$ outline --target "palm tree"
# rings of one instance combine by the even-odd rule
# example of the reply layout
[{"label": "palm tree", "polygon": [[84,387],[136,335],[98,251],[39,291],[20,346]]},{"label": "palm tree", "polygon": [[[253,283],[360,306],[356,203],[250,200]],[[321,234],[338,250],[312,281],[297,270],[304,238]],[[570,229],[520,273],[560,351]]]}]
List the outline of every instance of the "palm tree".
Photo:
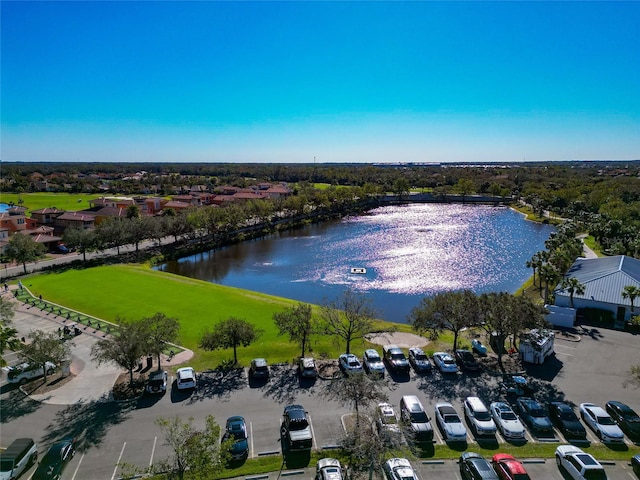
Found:
[{"label": "palm tree", "polygon": [[580,283],[576,278],[573,277],[569,278],[564,278],[561,284],[562,288],[568,291],[570,296],[570,308],[574,308],[573,301],[574,294],[580,295],[584,295],[586,289],[585,285]]},{"label": "palm tree", "polygon": [[631,305],[631,313],[635,312],[634,311],[634,301],[636,297],[640,296],[640,288],[632,285],[628,285],[623,288],[622,297],[625,299],[629,298]]},{"label": "palm tree", "polygon": [[559,279],[561,275],[560,274],[556,267],[549,263],[545,263],[539,270],[539,278],[545,282],[544,299],[545,304],[548,303],[549,291],[549,287]]}]

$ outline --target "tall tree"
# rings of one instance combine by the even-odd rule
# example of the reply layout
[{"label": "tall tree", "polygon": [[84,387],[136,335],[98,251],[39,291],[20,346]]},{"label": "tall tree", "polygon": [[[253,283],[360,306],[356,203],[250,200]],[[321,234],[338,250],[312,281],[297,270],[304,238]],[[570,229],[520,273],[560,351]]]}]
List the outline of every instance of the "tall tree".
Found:
[{"label": "tall tree", "polygon": [[234,317],[230,317],[216,324],[214,329],[205,331],[200,342],[200,347],[206,350],[213,350],[223,348],[233,348],[234,359],[234,363],[237,363],[237,346],[248,346],[260,336],[262,331],[255,326],[244,319]]},{"label": "tall tree", "polygon": [[154,466],[154,472],[168,474],[168,478],[181,480],[185,478],[185,473],[189,471],[189,478],[198,479],[214,478],[215,474],[222,470],[228,458],[228,445],[220,444],[220,427],[212,415],[208,415],[205,420],[205,429],[197,429],[193,424],[193,417],[184,420],[177,416],[170,418],[159,417],[155,422],[159,426],[172,453],[170,457]]},{"label": "tall tree", "polygon": [[147,354],[148,343],[147,334],[144,322],[128,320],[123,318],[117,318],[117,323],[119,324],[118,331],[108,337],[102,339],[93,345],[91,352],[91,358],[99,364],[113,362],[125,369],[129,372],[130,385],[133,385],[133,371],[138,365],[142,356]]},{"label": "tall tree", "polygon": [[99,246],[99,238],[96,234],[95,230],[92,230],[80,228],[67,228],[63,235],[63,241],[68,247],[76,249],[83,255],[83,261],[86,261],[86,253],[88,252],[97,251]]},{"label": "tall tree", "polygon": [[0,366],[5,366],[6,362],[4,358],[4,354],[6,350],[18,350],[22,348],[22,344],[18,338],[18,333],[16,329],[11,326],[12,320],[15,314],[14,305],[3,297],[0,297]]},{"label": "tall tree", "polygon": [[46,367],[46,363],[49,362],[59,365],[62,361],[70,358],[70,348],[67,343],[61,342],[57,332],[46,332],[38,330],[28,333],[29,340],[20,353],[21,356],[38,364],[43,368],[45,381],[49,372]]},{"label": "tall tree", "polygon": [[636,286],[632,285],[628,285],[623,288],[622,297],[625,299],[629,298],[631,305],[631,313],[634,313],[634,302],[637,297],[640,296],[640,288]]},{"label": "tall tree", "polygon": [[150,317],[146,317],[141,320],[144,323],[143,328],[146,334],[147,344],[147,353],[154,354],[157,358],[158,370],[161,370],[161,355],[165,350],[169,344],[176,341],[180,328],[180,324],[177,318],[168,317],[163,313],[159,312]]},{"label": "tall tree", "polygon": [[584,295],[586,289],[585,285],[579,282],[579,280],[574,277],[564,278],[561,283],[562,288],[569,292],[570,298],[570,307],[573,308],[574,306],[573,302],[574,294],[580,295]]},{"label": "tall tree", "polygon": [[11,235],[5,248],[5,255],[10,259],[14,260],[19,264],[23,264],[24,273],[27,274],[26,264],[30,262],[34,262],[45,256],[45,249],[44,245],[36,242],[30,235],[22,233],[15,233]]},{"label": "tall tree", "polygon": [[299,303],[298,304],[287,308],[285,311],[274,313],[273,318],[275,323],[278,328],[281,335],[285,334],[289,335],[290,341],[297,342],[301,345],[301,357],[305,356],[306,347],[310,337],[316,328],[316,323],[313,318],[311,305]]},{"label": "tall tree", "polygon": [[470,290],[462,291],[450,291],[441,293],[431,297],[424,297],[418,306],[413,309],[409,316],[409,320],[415,330],[421,333],[429,332],[431,339],[437,339],[444,330],[454,333],[453,350],[457,350],[457,343],[459,334],[462,329],[479,324],[482,319],[477,296]]},{"label": "tall tree", "polygon": [[539,276],[542,282],[543,280],[545,284],[544,291],[544,304],[548,303],[549,299],[549,293],[551,286],[556,284],[561,275],[555,266],[550,263],[546,263],[540,267],[539,272]]},{"label": "tall tree", "polygon": [[375,314],[374,310],[369,299],[366,298],[364,294],[357,292],[351,289],[347,289],[336,301],[329,302],[325,301],[321,307],[321,316],[326,334],[336,336],[342,339],[346,342],[346,353],[350,353],[350,345],[353,340],[362,338],[371,331]]},{"label": "tall tree", "polygon": [[497,342],[497,348],[495,348],[499,367],[504,374],[505,370],[502,359],[504,351],[504,342],[507,337],[518,330],[521,321],[514,315],[515,297],[505,292],[497,293],[493,292],[480,295],[480,304],[481,308],[484,313],[485,321],[481,325],[489,335],[494,335]]}]

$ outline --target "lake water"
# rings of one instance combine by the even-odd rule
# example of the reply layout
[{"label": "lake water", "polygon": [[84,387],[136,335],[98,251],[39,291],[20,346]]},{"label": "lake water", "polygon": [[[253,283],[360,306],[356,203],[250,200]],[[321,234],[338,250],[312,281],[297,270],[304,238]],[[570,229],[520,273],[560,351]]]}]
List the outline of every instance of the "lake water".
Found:
[{"label": "lake water", "polygon": [[[524,266],[534,253],[542,249],[553,227],[525,221],[522,215],[508,208],[449,204],[412,204],[379,208],[366,215],[312,225],[185,258],[159,266],[160,270],[222,284],[318,304],[325,299],[334,300],[349,287],[362,291],[370,298],[380,318],[401,323],[424,296],[448,290],[471,289],[477,293],[505,291],[514,293],[533,273]],[[366,274],[351,274],[351,268],[366,268]]]}]

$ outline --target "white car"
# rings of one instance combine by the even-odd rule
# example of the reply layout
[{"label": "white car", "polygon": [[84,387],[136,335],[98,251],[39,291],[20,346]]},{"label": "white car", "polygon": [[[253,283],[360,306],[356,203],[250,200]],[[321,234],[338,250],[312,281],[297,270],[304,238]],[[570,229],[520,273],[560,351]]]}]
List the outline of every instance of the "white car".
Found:
[{"label": "white car", "polygon": [[503,402],[493,402],[490,406],[490,410],[496,425],[506,439],[514,439],[519,440],[525,438],[525,428],[509,405]]},{"label": "white car", "polygon": [[445,441],[460,442],[466,441],[467,432],[460,417],[450,403],[446,402],[436,403],[435,412],[436,420],[442,431],[445,439]]},{"label": "white car", "polygon": [[407,459],[403,458],[392,458],[387,460],[383,466],[383,470],[387,480],[419,480],[418,476]]},{"label": "white car", "polygon": [[332,458],[323,458],[318,461],[316,468],[316,480],[341,480],[344,478],[343,474],[343,470],[339,460]]},{"label": "white car", "polygon": [[489,410],[479,397],[470,397],[465,398],[464,405],[464,413],[468,421],[476,435],[494,435],[496,431],[496,426],[490,414]]},{"label": "white car", "polygon": [[[7,373],[7,379],[9,383],[17,383],[24,385],[29,380],[44,376],[45,372],[41,364],[26,362],[18,365],[6,367],[4,369]],[[53,362],[45,362],[45,366],[47,375],[50,375],[54,373],[56,366]]]},{"label": "white car", "polygon": [[339,355],[339,366],[341,371],[346,375],[355,373],[359,373],[363,371],[362,365],[360,363],[357,357],[353,354],[348,354],[347,353]]},{"label": "white car", "polygon": [[558,467],[562,467],[570,476],[573,480],[606,480],[607,476],[605,471],[601,464],[591,455],[572,445],[562,445],[557,447],[555,455]]},{"label": "white car", "polygon": [[178,390],[195,389],[197,385],[195,372],[193,368],[189,367],[184,367],[176,370],[176,384]]},{"label": "white car", "polygon": [[434,365],[443,373],[457,373],[458,369],[457,365],[453,356],[448,353],[444,352],[435,352],[433,355]]},{"label": "white car", "polygon": [[366,372],[371,374],[372,373],[378,374],[384,376],[385,372],[385,368],[382,359],[379,354],[375,349],[368,349],[364,351],[363,360],[363,366]]},{"label": "white car", "polygon": [[391,404],[387,403],[379,403],[376,409],[376,425],[379,435],[384,442],[393,444],[400,443],[402,439],[402,435],[397,416]]},{"label": "white car", "polygon": [[624,433],[610,416],[603,408],[591,403],[581,403],[579,409],[582,420],[589,426],[603,443],[624,443]]}]

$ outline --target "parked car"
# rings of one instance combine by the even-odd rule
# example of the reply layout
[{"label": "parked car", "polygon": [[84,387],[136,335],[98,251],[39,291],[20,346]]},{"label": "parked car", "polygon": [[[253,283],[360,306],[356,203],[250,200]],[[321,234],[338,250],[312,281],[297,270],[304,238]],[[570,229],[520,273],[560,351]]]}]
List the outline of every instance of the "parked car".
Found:
[{"label": "parked car", "polygon": [[402,435],[397,417],[392,405],[388,403],[379,403],[376,409],[376,425],[378,433],[381,438],[385,443],[395,445],[399,444],[402,439]]},{"label": "parked car", "polygon": [[530,477],[526,471],[522,463],[509,454],[500,453],[492,456],[492,464],[495,471],[500,480],[530,480]]},{"label": "parked car", "polygon": [[561,445],[556,448],[555,456],[558,467],[564,469],[573,480],[607,480],[607,476],[605,471],[601,464],[591,455],[585,452],[579,448],[572,445]]},{"label": "parked car", "polygon": [[35,472],[31,478],[33,480],[51,480],[60,478],[63,470],[68,463],[73,457],[75,453],[75,443],[74,439],[65,439],[51,446],[40,462]]},{"label": "parked car", "polygon": [[240,460],[248,457],[249,451],[248,435],[247,433],[246,422],[242,416],[232,416],[227,419],[226,422],[225,432],[222,439],[223,442],[230,440],[234,440],[229,449],[229,452],[233,460]]},{"label": "parked car", "polygon": [[498,480],[498,477],[490,463],[480,454],[473,452],[463,452],[458,461],[460,469],[460,473],[463,480]]},{"label": "parked car", "polygon": [[408,460],[404,458],[391,458],[384,463],[383,470],[387,480],[418,480],[420,479]]},{"label": "parked car", "polygon": [[604,443],[624,443],[624,435],[622,431],[611,417],[603,408],[591,403],[581,403],[580,410],[581,417],[585,424],[591,428],[599,439]]},{"label": "parked car", "polygon": [[417,347],[409,348],[409,352],[408,357],[410,365],[411,365],[416,373],[423,373],[432,371],[432,365],[428,357],[422,349]]},{"label": "parked car", "polygon": [[637,455],[636,455],[631,458],[631,462],[632,468],[637,477],[640,478],[640,454],[639,454]]},{"label": "parked car", "polygon": [[402,350],[396,345],[385,345],[383,348],[383,356],[389,370],[394,372],[406,374],[409,372],[410,366],[408,361]]},{"label": "parked car", "polygon": [[197,388],[197,384],[196,375],[194,369],[190,367],[179,368],[176,372],[176,383],[178,390],[193,389]]},{"label": "parked car", "polygon": [[146,387],[146,391],[149,393],[165,393],[167,386],[168,376],[167,372],[163,370],[160,370],[149,373],[148,380]]},{"label": "parked car", "polygon": [[525,438],[525,431],[524,427],[509,405],[503,402],[493,402],[490,406],[490,410],[496,425],[506,439],[514,439],[519,440]]},{"label": "parked car", "polygon": [[465,442],[466,440],[467,432],[459,415],[450,403],[446,402],[441,402],[436,404],[435,411],[436,420],[443,434],[445,441],[450,442]]},{"label": "parked car", "polygon": [[313,442],[313,437],[307,415],[307,413],[301,405],[290,405],[284,408],[283,419],[281,426],[281,436],[286,443],[287,448],[291,451],[300,451],[311,450]]},{"label": "parked car", "polygon": [[22,385],[26,384],[30,380],[44,376],[45,372],[49,375],[53,374],[56,368],[55,364],[51,362],[45,362],[45,369],[40,363],[25,362],[18,365],[6,367],[5,369],[7,373],[7,379],[9,383],[18,383]]},{"label": "parked car", "polygon": [[269,377],[269,368],[266,359],[262,358],[256,358],[251,360],[249,371],[250,376],[255,379],[265,379]]},{"label": "parked car", "polygon": [[433,355],[434,365],[439,369],[441,373],[457,373],[458,369],[455,360],[449,353],[445,352],[435,352]]},{"label": "parked car", "polygon": [[344,477],[343,473],[343,469],[338,459],[330,458],[323,458],[318,461],[316,467],[316,480],[342,480]]},{"label": "parked car", "polygon": [[553,402],[548,405],[549,418],[552,422],[563,434],[567,438],[582,439],[586,438],[586,430],[574,412],[572,407],[565,403],[561,402]]},{"label": "parked car", "polygon": [[379,354],[375,349],[368,349],[364,351],[363,360],[363,366],[365,371],[370,374],[372,373],[384,376],[385,372],[385,368],[382,359]]},{"label": "parked car", "polygon": [[471,372],[475,372],[479,371],[481,367],[479,362],[476,359],[471,351],[464,349],[459,349],[455,351],[455,356],[456,362],[459,367],[463,369]]},{"label": "parked car", "polygon": [[310,378],[315,378],[318,376],[318,372],[314,358],[308,357],[303,357],[299,359],[298,366],[298,372],[301,377]]},{"label": "parked car", "polygon": [[487,352],[487,347],[478,339],[473,339],[471,342],[473,351],[475,351],[478,355],[482,356],[486,356]]},{"label": "parked car", "polygon": [[345,354],[347,353],[339,355],[339,367],[342,372],[347,375],[348,374],[359,373],[363,371],[362,366],[357,357],[353,354]]},{"label": "parked car", "polygon": [[433,439],[433,429],[428,416],[417,396],[413,395],[406,395],[402,397],[400,404],[400,414],[401,420],[407,427],[408,432],[413,440],[417,442],[431,442]]},{"label": "parked car", "polygon": [[15,479],[37,461],[38,455],[38,451],[37,444],[31,438],[18,438],[11,443],[5,450],[0,451],[0,480],[6,480]]},{"label": "parked car", "polygon": [[521,420],[536,434],[542,433],[545,434],[553,433],[553,426],[543,407],[536,401],[532,398],[528,397],[519,397],[516,402],[520,415]]},{"label": "parked car", "polygon": [[496,432],[496,426],[489,411],[489,410],[479,397],[467,397],[464,402],[463,406],[464,410],[464,414],[468,422],[477,436],[493,436]]},{"label": "parked car", "polygon": [[607,412],[615,421],[621,429],[632,441],[636,442],[640,441],[640,417],[630,406],[618,401],[608,401],[605,406]]}]

